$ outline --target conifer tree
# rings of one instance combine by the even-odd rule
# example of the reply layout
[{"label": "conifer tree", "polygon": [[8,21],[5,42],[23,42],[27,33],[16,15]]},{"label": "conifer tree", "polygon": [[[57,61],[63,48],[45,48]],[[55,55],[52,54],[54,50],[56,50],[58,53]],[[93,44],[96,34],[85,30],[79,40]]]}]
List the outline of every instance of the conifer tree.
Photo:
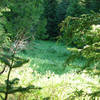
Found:
[{"label": "conifer tree", "polygon": [[57,1],[55,0],[45,0],[44,3],[44,12],[43,16],[46,18],[47,22],[46,28],[47,30],[47,34],[49,34],[49,37],[52,38],[57,36],[56,31],[56,25],[57,27],[56,20],[56,11]]}]

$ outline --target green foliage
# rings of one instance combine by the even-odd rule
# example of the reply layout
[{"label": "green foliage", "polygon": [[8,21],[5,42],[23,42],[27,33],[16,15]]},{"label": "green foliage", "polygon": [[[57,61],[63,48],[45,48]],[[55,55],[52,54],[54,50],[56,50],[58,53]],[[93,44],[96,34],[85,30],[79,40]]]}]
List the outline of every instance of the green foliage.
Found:
[{"label": "green foliage", "polygon": [[100,1],[98,0],[84,0],[84,2],[86,6],[87,10],[92,10],[96,12],[99,12],[100,8]]},{"label": "green foliage", "polygon": [[66,11],[69,5],[69,2],[66,0],[60,0],[62,1],[58,3],[56,10],[56,17],[57,27],[57,31],[58,37],[61,33],[60,32],[60,28],[57,26],[65,19],[66,15]]},{"label": "green foliage", "polygon": [[65,0],[63,0],[59,3],[58,4],[56,11],[56,15],[57,19],[56,19],[58,24],[62,22],[60,21],[63,21],[65,19],[66,15],[66,11],[69,5],[69,2]]},{"label": "green foliage", "polygon": [[[28,0],[14,1],[16,0],[8,1],[4,0],[2,3],[2,5],[0,7],[0,17],[2,20],[5,19],[4,21],[0,21],[0,28],[2,28],[2,31],[0,32],[0,36],[5,38],[0,38],[0,49],[2,49],[1,52],[3,54],[0,54],[0,63],[4,65],[3,66],[2,71],[0,71],[0,75],[4,73],[6,68],[8,67],[7,78],[5,81],[5,84],[0,87],[0,93],[3,93],[5,95],[4,100],[8,100],[8,94],[10,94],[18,92],[23,92],[27,91],[31,89],[35,89],[36,88],[33,86],[29,86],[22,88],[24,87],[18,86],[20,87],[15,87],[16,83],[18,83],[19,79],[16,79],[10,80],[10,77],[12,69],[18,68],[23,66],[24,64],[28,63],[29,60],[23,59],[19,57],[16,57],[16,53],[19,49],[20,41],[27,36],[27,32],[29,34],[30,31],[32,26],[37,22],[36,20],[33,24],[34,18],[34,12],[36,11],[35,6],[35,2],[32,0]],[[8,42],[9,42],[8,50],[5,52],[4,48],[6,48],[7,43]],[[10,40],[11,42],[8,41],[6,40]],[[38,11],[42,11],[40,10],[38,9]],[[5,85],[5,87],[1,88]],[[15,44],[13,43],[14,41],[15,43]],[[38,88],[37,88],[36,89],[40,89]],[[13,44],[15,45],[12,45]]]},{"label": "green foliage", "polygon": [[[66,46],[61,43],[62,44],[58,43],[49,41],[43,41],[37,40],[39,41],[34,41],[34,42],[29,44],[28,46],[32,48],[31,49],[27,49],[27,54],[20,53],[21,58],[30,58],[30,61],[22,67],[16,68],[13,69],[11,73],[10,80],[11,82],[16,78],[20,79],[18,84],[12,85],[16,87],[21,86],[26,87],[30,85],[34,85],[37,87],[42,87],[42,89],[33,89],[27,92],[23,92],[21,93],[19,92],[12,95],[9,94],[9,100],[12,97],[16,100],[20,98],[22,100],[42,100],[46,98],[57,100],[70,100],[73,96],[73,99],[80,100],[83,98],[87,100],[89,99],[92,100],[91,97],[92,93],[94,93],[95,95],[95,92],[100,90],[100,82],[99,84],[100,79],[98,75],[94,76],[96,70],[90,70],[89,72],[85,70],[84,72],[78,74],[76,71],[80,69],[78,65],[84,66],[84,63],[81,63],[81,59],[79,57],[77,61],[76,60],[72,61],[72,66],[71,64],[66,66],[64,70],[63,67],[63,65],[65,61],[66,57],[70,56],[70,54],[68,50],[66,50]],[[6,77],[7,72],[3,73],[5,74],[0,75],[0,86],[4,86],[1,84],[4,84],[2,80],[4,80]],[[72,50],[77,52],[77,48],[75,49]],[[99,93],[96,93],[97,95],[95,97],[99,96]],[[77,66],[73,66],[76,62]],[[34,43],[34,47],[33,45]]]},{"label": "green foliage", "polygon": [[[3,53],[5,54],[0,54],[0,58],[1,64],[2,62],[5,66],[4,69],[5,71],[5,67],[8,67],[7,80],[5,80],[5,85],[4,83],[1,87],[0,85],[0,93],[4,93],[5,95],[5,99],[3,100],[7,100],[8,96],[8,94],[12,94],[18,92],[26,92],[32,89],[42,89],[34,86],[35,85],[30,85],[26,87],[18,86],[16,88],[16,86],[19,82],[20,81],[19,78],[15,78],[11,80],[10,77],[10,76],[12,69],[18,68],[23,66],[25,64],[29,62],[29,60],[23,59],[19,57],[15,56],[15,52],[13,52],[8,54]],[[1,72],[0,74],[2,74]]]},{"label": "green foliage", "polygon": [[[6,22],[7,21],[5,17],[1,16],[0,17],[0,49],[2,49],[2,47],[9,47],[10,43],[9,34],[5,34],[6,32],[5,28]],[[0,12],[1,12],[1,11],[0,10]]]},{"label": "green foliage", "polygon": [[22,59],[18,59],[14,64],[12,67],[13,68],[21,67],[23,64],[28,63],[29,60]]},{"label": "green foliage", "polygon": [[47,31],[47,34],[49,34],[49,38],[50,37],[53,38],[51,37],[55,38],[57,36],[56,31],[57,26],[56,21],[56,13],[57,1],[55,0],[44,0],[44,11],[43,15],[45,19],[46,17],[47,23],[46,27]]},{"label": "green foliage", "polygon": [[10,64],[8,60],[9,59],[3,58],[5,57],[0,57],[0,61],[5,64],[9,66],[10,66]]},{"label": "green foliage", "polygon": [[[14,89],[13,85],[15,85],[15,83],[18,83],[19,79],[16,78],[10,81],[10,79],[9,81],[10,75],[12,68],[20,67],[24,64],[28,62],[27,60],[16,57],[15,58],[15,54],[13,55],[6,55],[8,54],[4,55],[6,54],[1,54],[0,57],[1,64],[2,63],[6,64],[5,65],[6,68],[8,65],[9,69],[7,79],[5,82],[6,86],[4,87],[6,88],[2,87],[1,87],[0,88],[1,91],[0,92],[1,93],[5,93],[5,100],[7,100],[7,95],[12,93],[20,91],[18,92],[21,92],[23,89],[23,92],[26,88],[25,89],[20,87],[19,87],[15,89]],[[17,59],[21,61],[16,61]],[[1,88],[3,88],[5,89],[1,90],[2,89]]]},{"label": "green foliage", "polygon": [[[5,94],[5,100],[7,99],[8,94],[15,94],[18,98],[13,99],[20,99],[24,97],[23,99],[30,100],[44,100],[48,99],[63,100],[67,100],[74,99],[78,100],[82,97],[86,96],[91,97],[91,95],[95,96],[99,96],[100,91],[99,90],[100,88],[99,83],[100,79],[97,77],[88,75],[87,73],[91,72],[91,74],[100,75],[100,69],[99,67],[100,63],[99,58],[100,60],[100,27],[99,23],[100,19],[100,14],[96,13],[91,14],[90,10],[94,10],[95,12],[99,12],[100,6],[98,0],[43,0],[45,1],[39,0],[37,3],[37,0],[1,0],[0,5],[0,67],[0,82],[0,91],[1,93],[0,98],[3,99],[2,94]],[[39,39],[53,39],[60,34],[58,24],[62,21],[61,25],[60,23],[62,39],[66,41],[67,46],[73,46],[76,48],[67,48],[68,51],[66,51],[65,47],[61,45],[54,45],[54,42],[46,42],[40,41],[36,41],[36,47],[33,48],[33,44],[31,44],[31,50],[26,50],[27,54],[25,55],[20,53],[18,54],[25,57],[19,57],[16,53],[20,48],[16,49],[20,43],[19,41],[16,46],[16,41],[24,38],[23,41],[27,39],[29,44],[30,39],[35,37]],[[76,72],[84,69],[88,69],[89,65],[96,68],[91,70],[90,69],[80,74],[74,73],[73,68]],[[33,70],[22,68],[24,69],[20,69],[20,67],[29,65]],[[36,91],[35,89],[41,89],[33,86],[35,85],[43,87],[43,90]],[[68,59],[66,61],[67,65],[63,64],[67,56]],[[24,59],[30,57],[31,61]],[[69,71],[73,71],[71,73],[63,74]],[[77,62],[75,58],[79,58]],[[5,71],[7,67],[9,70]],[[67,17],[64,21],[64,19],[67,15]],[[26,93],[26,91],[29,92],[30,93]],[[21,93],[21,98],[19,97]],[[19,74],[17,71],[18,68]],[[5,78],[2,76],[5,75]],[[33,73],[33,75],[29,76]],[[42,4],[39,3],[44,3]],[[5,79],[5,84],[4,82]]]},{"label": "green foliage", "polygon": [[100,8],[100,1],[96,0],[69,0],[69,5],[67,11],[66,9],[67,13],[66,15],[69,16],[77,17],[83,14],[90,13],[91,9],[92,10],[96,12],[99,12]]},{"label": "green foliage", "polygon": [[48,38],[48,34],[46,33],[47,29],[46,31],[47,20],[44,18],[40,18],[40,20],[37,26],[37,30],[35,38],[39,39],[43,39],[43,40]]},{"label": "green foliage", "polygon": [[[88,60],[86,61],[88,61],[84,67],[85,68],[89,67],[91,64],[91,63],[93,64],[97,62],[99,62],[100,54],[100,32],[99,28],[97,29],[96,30],[96,25],[98,26],[100,26],[96,24],[99,24],[100,16],[100,14],[98,13],[94,13],[90,14],[84,14],[80,17],[70,17],[70,16],[65,19],[61,24],[62,28],[61,26],[61,32],[65,33],[64,34],[63,39],[65,38],[67,45],[73,45],[77,48],[74,50],[73,48],[69,50],[73,53],[69,59],[72,60],[72,58],[79,57],[80,55],[86,59]],[[94,25],[95,26],[94,30],[92,25]],[[68,62],[69,60],[67,58],[67,60]],[[96,66],[98,66],[97,64]]]},{"label": "green foliage", "polygon": [[69,0],[69,2],[70,2],[67,10],[67,14],[65,15],[70,16],[76,17],[75,16],[77,17],[86,12],[86,10],[84,5],[82,1],[83,0]]},{"label": "green foliage", "polygon": [[[64,36],[63,35],[63,40],[65,37],[67,45],[71,45],[73,42],[76,46],[77,44],[80,45],[84,45],[82,46],[78,46],[83,48],[86,44],[91,44],[91,41],[92,43],[100,40],[98,40],[99,33],[97,32],[98,33],[91,32],[91,27],[93,24],[97,24],[98,23],[100,19],[99,18],[99,14],[95,14],[95,13],[93,14],[84,14],[80,17],[79,18],[77,17],[73,17],[69,16],[60,24],[61,26],[61,32],[63,32]],[[94,39],[95,34],[96,36]],[[93,40],[95,41],[92,42],[92,40]]]},{"label": "green foliage", "polygon": [[[27,34],[28,32],[28,35],[31,29],[37,22],[39,15],[39,14],[35,12],[41,12],[41,9],[40,8],[36,8],[35,4],[36,2],[32,0],[27,0],[23,1],[25,0],[17,1],[13,0],[11,1],[7,1],[5,0],[4,2],[6,6],[4,6],[4,10],[5,8],[9,9],[7,10],[2,11],[2,16],[5,16],[7,20],[6,23],[5,27],[6,31],[6,33],[10,33],[10,37],[11,39],[15,38],[15,34],[16,36],[20,31],[24,30],[24,34]],[[35,21],[34,19],[35,17]]]}]

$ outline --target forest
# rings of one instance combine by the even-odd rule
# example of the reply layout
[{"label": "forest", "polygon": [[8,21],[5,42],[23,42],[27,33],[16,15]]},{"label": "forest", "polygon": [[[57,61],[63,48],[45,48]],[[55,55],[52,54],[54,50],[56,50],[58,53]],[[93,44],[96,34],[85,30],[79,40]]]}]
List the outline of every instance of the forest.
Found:
[{"label": "forest", "polygon": [[100,0],[0,0],[0,100],[100,100]]}]

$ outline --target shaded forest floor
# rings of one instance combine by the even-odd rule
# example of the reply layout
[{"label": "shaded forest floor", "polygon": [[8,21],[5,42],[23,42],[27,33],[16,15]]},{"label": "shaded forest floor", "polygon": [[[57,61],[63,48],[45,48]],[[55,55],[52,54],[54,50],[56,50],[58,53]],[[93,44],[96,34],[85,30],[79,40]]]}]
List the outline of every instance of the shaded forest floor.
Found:
[{"label": "shaded forest floor", "polygon": [[[35,41],[35,42],[28,44],[27,48],[28,48],[27,50],[20,53],[19,55],[25,58],[31,59],[30,60],[30,62],[22,67],[23,68],[18,68],[18,69],[13,71],[11,76],[12,76],[11,78],[17,77],[21,79],[20,80],[19,85],[26,86],[31,84],[42,88],[41,90],[32,90],[31,92],[22,94],[20,93],[14,95],[14,98],[17,98],[15,99],[7,99],[10,100],[83,100],[82,97],[85,98],[83,97],[87,98],[84,100],[94,100],[87,94],[89,94],[100,89],[100,85],[99,83],[100,79],[99,76],[90,75],[90,74],[85,71],[79,74],[78,74],[74,71],[78,69],[79,68],[75,68],[72,65],[64,67],[64,64],[66,59],[70,54],[69,50],[68,52],[65,45],[64,44],[48,41]],[[74,60],[76,61],[71,63],[82,66],[83,62],[79,59],[78,60]],[[1,76],[0,75],[0,80],[4,80],[4,79],[6,72]],[[21,94],[21,99],[18,99],[20,96]]]}]

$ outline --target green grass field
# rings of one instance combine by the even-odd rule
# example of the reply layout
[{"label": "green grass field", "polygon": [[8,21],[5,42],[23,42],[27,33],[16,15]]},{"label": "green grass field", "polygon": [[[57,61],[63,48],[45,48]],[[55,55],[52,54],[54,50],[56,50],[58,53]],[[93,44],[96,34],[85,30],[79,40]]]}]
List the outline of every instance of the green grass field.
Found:
[{"label": "green grass field", "polygon": [[[39,90],[31,90],[31,92],[27,93],[20,93],[12,95],[10,95],[8,100],[93,100],[88,94],[89,94],[100,89],[100,85],[99,83],[100,79],[99,76],[91,76],[85,71],[79,74],[75,73],[75,70],[79,70],[78,65],[83,66],[81,65],[85,63],[80,60],[81,59],[77,59],[71,64],[73,64],[77,67],[75,67],[72,65],[66,66],[65,68],[64,64],[66,60],[66,59],[70,54],[71,53],[67,50],[65,45],[64,44],[48,41],[39,41],[39,40],[32,43],[29,43],[27,47],[28,49],[25,51],[18,54],[24,58],[30,59],[30,62],[22,67],[12,71],[11,75],[11,79],[13,79],[15,77],[21,78],[20,79],[19,85],[25,86],[30,85],[34,85],[43,89]],[[6,71],[1,77],[0,75],[0,80],[4,80],[4,78],[6,74]],[[84,98],[85,96],[85,99]]]},{"label": "green grass field", "polygon": [[[66,47],[61,44],[57,44],[56,42],[46,41],[38,41],[31,43],[28,48],[31,48],[25,52],[27,53],[22,55],[22,56],[26,58],[29,58],[30,60],[30,67],[42,74],[44,74],[48,71],[50,71],[52,73],[59,74],[57,75],[63,74],[65,70],[62,69],[64,69],[63,66],[64,63],[68,54],[68,50],[67,52]],[[36,65],[35,67],[33,66]]]}]

